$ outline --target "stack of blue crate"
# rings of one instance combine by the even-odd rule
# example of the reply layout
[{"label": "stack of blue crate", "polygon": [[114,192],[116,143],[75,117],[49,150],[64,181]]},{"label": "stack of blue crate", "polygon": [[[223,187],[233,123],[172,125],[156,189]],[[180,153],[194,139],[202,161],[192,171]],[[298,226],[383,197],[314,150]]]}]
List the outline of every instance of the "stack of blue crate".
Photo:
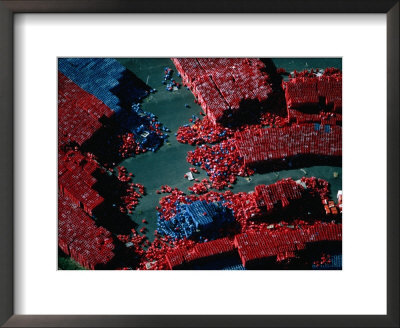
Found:
[{"label": "stack of blue crate", "polygon": [[326,263],[318,265],[318,266],[314,264],[312,265],[312,269],[319,270],[341,270],[342,268],[342,254],[337,254],[339,255],[331,255],[330,257],[331,263]]},{"label": "stack of blue crate", "polygon": [[194,236],[198,236],[200,240],[212,239],[217,236],[217,230],[224,224],[234,221],[234,218],[232,210],[223,206],[221,202],[208,203],[205,201],[196,201],[189,204],[177,204],[177,214],[169,220],[167,220],[160,214],[158,215],[157,230],[160,234],[169,236],[175,239],[189,238]]},{"label": "stack of blue crate", "polygon": [[237,265],[233,265],[227,266],[221,269],[224,270],[246,270],[243,266],[242,264],[235,264]]}]

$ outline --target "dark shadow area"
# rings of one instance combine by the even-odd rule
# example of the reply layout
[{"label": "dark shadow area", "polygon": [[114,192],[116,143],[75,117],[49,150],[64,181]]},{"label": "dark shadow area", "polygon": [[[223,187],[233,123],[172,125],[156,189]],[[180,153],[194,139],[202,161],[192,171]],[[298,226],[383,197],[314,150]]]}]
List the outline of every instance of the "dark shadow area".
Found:
[{"label": "dark shadow area", "polygon": [[[294,107],[293,109],[297,110],[306,114],[318,114],[322,111],[328,111],[324,105],[320,103],[318,104],[304,103],[304,104]],[[322,98],[321,96],[320,98]]]},{"label": "dark shadow area", "polygon": [[116,165],[121,162],[122,159],[119,153],[119,149],[121,144],[121,139],[118,137],[119,133],[119,129],[110,122],[103,127],[99,130],[95,132],[91,139],[90,139],[82,145],[81,150],[84,152],[89,152],[94,154],[100,163],[107,166],[112,166]]},{"label": "dark shadow area", "polygon": [[226,126],[231,127],[239,127],[245,124],[259,124],[261,121],[261,115],[263,112],[270,111],[272,100],[272,95],[267,102],[260,102],[255,99],[242,99],[240,103],[240,108],[235,111],[229,110],[225,110],[223,118],[221,119],[221,123]]},{"label": "dark shadow area", "polygon": [[135,141],[143,149],[154,151],[158,149],[163,143],[163,138],[155,132],[154,124],[157,123],[157,117],[151,113],[144,112],[140,107],[140,102],[150,94],[151,87],[138,78],[135,74],[126,69],[121,75],[116,86],[109,91],[117,97],[120,109],[114,112],[113,116],[109,118],[104,117],[100,118],[100,122],[104,125],[101,129],[95,132],[91,139],[82,145],[82,150],[93,153],[99,160],[103,164],[110,166],[115,166],[123,160],[119,152],[123,140],[118,136],[128,133],[133,133]]},{"label": "dark shadow area", "polygon": [[[290,258],[280,261],[276,261],[277,257],[275,256],[255,260],[247,262],[246,270],[313,270],[313,262],[320,260],[324,254],[335,255],[340,255],[342,252],[342,241],[325,241],[323,242],[308,243],[305,250],[298,251],[295,258]],[[339,270],[342,268],[331,268],[327,270]]]},{"label": "dark shadow area", "polygon": [[97,157],[100,163],[105,164],[110,167],[117,165],[124,160],[119,151],[120,148],[123,142],[120,136],[127,133],[133,133],[135,141],[143,149],[152,151],[156,151],[164,142],[163,138],[156,133],[150,122],[153,118],[148,116],[145,114],[141,114],[131,110],[122,109],[119,113],[114,114],[104,125],[105,126],[96,132],[91,139],[84,143],[81,148],[83,152],[91,152]]},{"label": "dark shadow area", "polygon": [[145,83],[137,77],[134,73],[127,69],[125,69],[121,76],[118,80],[118,84],[109,91],[119,98],[119,105],[121,108],[130,110],[133,104],[139,102],[143,99],[149,95],[151,88]]},{"label": "dark shadow area", "polygon": [[135,222],[131,220],[129,216],[123,213],[121,213],[117,207],[112,207],[112,203],[105,201],[104,203],[96,208],[93,214],[97,225],[102,226],[114,234],[129,234],[131,231],[131,229],[135,229],[139,226]]},{"label": "dark shadow area", "polygon": [[256,99],[242,99],[238,110],[225,110],[220,122],[222,124],[229,127],[236,127],[245,124],[260,124],[260,115],[265,112],[269,112],[285,118],[287,115],[285,95],[282,86],[282,79],[281,75],[277,73],[276,67],[273,61],[268,58],[261,58],[261,60],[265,65],[265,69],[261,69],[269,76],[268,82],[272,89],[272,91],[267,100],[261,102]]},{"label": "dark shadow area", "polygon": [[277,72],[277,68],[275,64],[272,59],[268,58],[260,58],[260,60],[264,63],[265,67],[264,71],[269,75],[269,79],[273,90],[276,91],[282,90],[282,76]]},{"label": "dark shadow area", "polygon": [[282,85],[283,78],[277,71],[275,64],[272,59],[268,58],[259,58],[264,63],[266,72],[269,76],[270,85],[271,85],[273,92],[271,101],[268,105],[271,109],[272,112],[278,114],[279,116],[286,117],[287,115],[285,94]]},{"label": "dark shadow area", "polygon": [[[332,257],[332,256],[341,255],[342,253],[342,241],[323,241],[321,242],[317,242],[307,243],[307,247],[303,251],[299,252],[299,255],[312,266],[315,261],[320,261],[322,256],[328,255]],[[325,268],[328,270],[341,270],[341,265],[338,269],[338,267]]]},{"label": "dark shadow area", "polygon": [[98,170],[93,173],[93,176],[97,179],[97,183],[92,187],[104,198],[104,202],[93,211],[93,216],[95,217],[97,225],[103,226],[108,230],[114,234],[130,234],[131,229],[137,229],[137,224],[131,220],[129,216],[119,211],[119,206],[123,205],[122,202],[121,197],[126,195],[128,186],[126,182],[119,181],[115,175],[101,172]]},{"label": "dark shadow area", "polygon": [[342,166],[342,156],[333,156],[311,155],[296,155],[296,156],[275,160],[270,159],[259,163],[254,163],[247,165],[253,169],[260,174],[283,170],[292,169],[305,168],[314,166],[318,165],[319,166]]},{"label": "dark shadow area", "polygon": [[183,265],[177,269],[184,270],[222,270],[227,268],[241,265],[241,260],[236,249],[229,253],[220,254],[204,258],[194,261],[189,264]]},{"label": "dark shadow area", "polygon": [[114,251],[115,255],[106,265],[95,269],[104,270],[113,270],[125,268],[133,269],[135,270],[138,265],[140,261],[140,257],[138,255],[132,247],[126,247],[126,245],[117,239],[114,239],[114,243],[115,247]]}]

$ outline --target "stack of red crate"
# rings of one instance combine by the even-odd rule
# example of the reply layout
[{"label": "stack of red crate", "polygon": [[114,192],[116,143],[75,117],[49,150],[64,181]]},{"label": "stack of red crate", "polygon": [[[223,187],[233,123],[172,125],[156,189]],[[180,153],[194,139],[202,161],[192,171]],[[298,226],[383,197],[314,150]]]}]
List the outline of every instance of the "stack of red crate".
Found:
[{"label": "stack of red crate", "polygon": [[296,252],[305,248],[307,244],[322,241],[342,241],[342,225],[331,223],[318,223],[304,230],[294,229],[290,231],[248,231],[244,233],[236,235],[234,240],[234,244],[238,249],[239,256],[241,257],[242,263],[245,267],[250,263],[258,260],[271,258],[271,260],[281,260],[290,256],[295,256]]},{"label": "stack of red crate", "polygon": [[315,124],[305,124],[301,125],[296,125],[280,128],[259,129],[256,133],[251,130],[244,130],[236,134],[236,148],[239,154],[244,160],[245,166],[253,166],[269,160],[277,160],[298,155],[311,155],[338,156],[342,156],[342,130],[340,126],[331,126],[328,133],[321,127],[316,128]]},{"label": "stack of red crate", "polygon": [[237,83],[230,72],[226,71],[225,70],[224,74],[218,75],[214,75],[213,79],[217,88],[219,92],[224,98],[226,102],[232,110],[239,110],[241,100],[244,99],[244,93],[237,87]]},{"label": "stack of red crate", "polygon": [[174,251],[166,255],[166,259],[170,269],[172,270],[172,269],[177,267],[181,265],[185,262],[185,255],[187,254],[188,250],[183,248],[179,248],[174,249]]},{"label": "stack of red crate", "polygon": [[274,184],[268,185],[257,185],[253,194],[258,207],[264,208],[268,211],[272,210],[276,205],[280,202],[283,208],[289,205],[289,201],[301,198],[305,189],[301,185],[296,183],[293,179],[289,178],[280,180]]},{"label": "stack of red crate", "polygon": [[174,64],[178,71],[181,75],[183,83],[189,87],[190,88],[192,88],[192,84],[198,77],[203,76],[205,72],[204,71],[198,62],[195,58],[172,58],[172,60]]},{"label": "stack of red crate", "polygon": [[83,144],[92,137],[95,132],[103,126],[99,120],[104,117],[112,117],[113,111],[98,99],[85,91],[61,73],[58,73],[59,90],[58,95],[59,127],[59,185],[60,193],[66,195],[78,206],[82,206],[88,214],[92,215],[94,209],[103,202],[103,198],[92,188],[97,181],[91,174],[95,171],[98,166],[94,160],[86,160],[84,155],[77,151],[70,151],[64,154],[62,146],[75,142],[79,145]]},{"label": "stack of red crate", "polygon": [[319,99],[317,87],[317,78],[306,78],[298,77],[286,82],[285,92],[286,100],[288,108],[311,107],[317,107],[319,103]]},{"label": "stack of red crate", "polygon": [[76,261],[88,269],[93,269],[100,264],[105,264],[111,260],[114,256],[113,250],[114,246],[113,241],[111,237],[111,233],[102,227],[97,227],[94,222],[81,208],[71,204],[71,200],[64,196],[59,195],[58,208],[59,215],[58,228],[58,240],[59,246],[65,254],[69,255]]},{"label": "stack of red crate", "polygon": [[217,255],[224,254],[234,251],[235,248],[232,241],[227,238],[221,238],[215,240],[203,243],[196,244],[192,251],[185,255],[185,261],[190,262],[204,258],[206,258]]},{"label": "stack of red crate", "polygon": [[60,247],[65,254],[69,255],[83,266],[89,269],[94,269],[96,265],[106,263],[115,255],[112,251],[114,247],[110,232],[101,227],[97,227],[89,215],[93,215],[93,210],[105,201],[93,188],[97,181],[92,175],[98,167],[98,162],[82,154],[75,146],[73,150],[66,150],[66,145],[70,149],[73,144],[81,146],[87,141],[92,138],[93,134],[103,126],[100,120],[106,117],[111,117],[114,112],[100,100],[85,91],[61,73],[58,73],[58,111],[59,123],[58,144],[59,148],[58,159],[59,193],[59,225],[58,230],[59,236],[58,241]]},{"label": "stack of red crate", "polygon": [[206,114],[213,123],[220,122],[233,112],[241,110],[243,106],[242,100],[256,100],[260,102],[264,102],[269,98],[272,93],[272,89],[269,83],[269,76],[264,72],[265,66],[259,59],[229,58],[172,58],[173,61],[182,78],[183,82],[190,88]]},{"label": "stack of red crate", "polygon": [[97,181],[91,174],[98,164],[93,161],[86,162],[82,154],[77,151],[69,151],[61,160],[59,164],[62,174],[59,170],[59,189],[61,194],[69,197],[73,203],[84,208],[84,209],[88,214],[92,215],[94,209],[102,203],[105,200],[92,188]]},{"label": "stack of red crate", "polygon": [[173,269],[184,264],[189,264],[194,261],[196,261],[223,254],[227,254],[235,251],[235,247],[232,241],[227,238],[221,238],[209,242],[201,243],[196,244],[193,248],[189,249],[185,248],[176,248],[174,251],[167,255],[167,261],[171,269]]},{"label": "stack of red crate", "polygon": [[112,110],[99,100],[82,89],[77,85],[62,74],[62,73],[58,73],[58,82],[59,86],[58,95],[58,108],[59,126],[58,124],[60,142],[75,142],[79,145],[81,145],[91,138],[96,131],[100,129],[103,125],[98,121],[103,117],[110,117],[114,114]]},{"label": "stack of red crate", "polygon": [[209,76],[205,75],[205,76],[200,77],[192,83],[193,88],[193,92],[199,103],[202,107],[205,113],[214,124],[222,117],[223,113],[228,107],[228,105],[221,94],[219,93],[217,88],[214,82]]},{"label": "stack of red crate", "polygon": [[331,75],[328,70],[327,73],[317,77],[315,74],[309,74],[305,76],[297,76],[288,81],[283,83],[287,105],[288,108],[298,109],[311,108],[309,107],[317,108],[321,98],[325,98],[325,104],[321,104],[334,112],[341,112],[342,108],[342,76],[341,71]]},{"label": "stack of red crate", "polygon": [[326,101],[326,106],[332,107],[334,112],[341,112],[342,108],[342,78],[341,74],[338,76],[323,76],[319,78],[318,83],[318,93],[320,97],[325,97]]}]

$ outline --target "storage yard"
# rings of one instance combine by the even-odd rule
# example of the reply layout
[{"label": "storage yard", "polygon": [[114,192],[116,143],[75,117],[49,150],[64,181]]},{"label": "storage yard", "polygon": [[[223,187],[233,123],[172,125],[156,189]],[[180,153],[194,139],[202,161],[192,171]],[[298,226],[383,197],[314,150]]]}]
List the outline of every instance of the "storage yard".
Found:
[{"label": "storage yard", "polygon": [[341,58],[277,58],[60,58],[58,65],[58,225],[59,269],[76,269],[111,270],[340,270],[342,266],[342,86]]}]

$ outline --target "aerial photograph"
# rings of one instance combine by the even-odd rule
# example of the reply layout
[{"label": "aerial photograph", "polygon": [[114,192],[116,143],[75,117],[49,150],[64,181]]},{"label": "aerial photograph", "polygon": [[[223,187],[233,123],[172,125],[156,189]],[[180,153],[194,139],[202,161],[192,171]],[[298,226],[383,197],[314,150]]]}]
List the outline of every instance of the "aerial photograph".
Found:
[{"label": "aerial photograph", "polygon": [[58,100],[58,270],[342,270],[342,58],[216,58],[95,58],[59,57],[57,70]]}]

